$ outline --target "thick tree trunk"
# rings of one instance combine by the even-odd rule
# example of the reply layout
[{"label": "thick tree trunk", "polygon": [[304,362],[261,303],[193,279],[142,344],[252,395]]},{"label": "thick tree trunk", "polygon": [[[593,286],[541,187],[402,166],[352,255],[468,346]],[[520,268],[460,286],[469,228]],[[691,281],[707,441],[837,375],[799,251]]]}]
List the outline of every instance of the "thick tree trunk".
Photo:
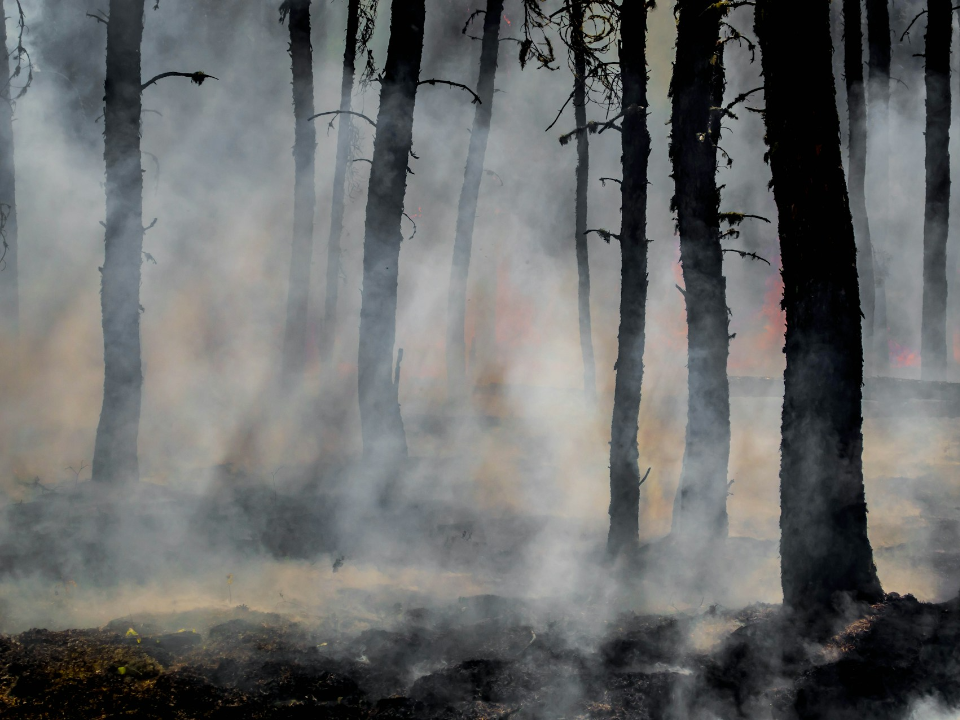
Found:
[{"label": "thick tree trunk", "polygon": [[[861,14],[861,0],[843,0],[844,68],[848,106],[849,140],[849,162],[848,179],[850,204],[858,250],[857,263],[861,292],[861,305],[864,318],[862,323],[864,348],[874,349],[874,335],[876,324],[876,286],[873,251],[866,205],[865,185],[867,146],[867,123],[863,63],[863,50]],[[867,365],[872,365],[874,353],[870,349],[866,354]]]},{"label": "thick tree trunk", "polygon": [[925,54],[926,106],[926,190],[924,226],[922,327],[921,332],[921,371],[923,379],[944,380],[947,366],[946,316],[947,296],[946,254],[949,218],[950,183],[949,131],[951,118],[950,57],[952,26],[952,12],[950,0],[928,0],[928,18]]},{"label": "thick tree trunk", "polygon": [[[589,181],[589,133],[580,131],[577,139],[575,244],[578,274],[578,299],[580,342],[583,365],[584,390],[587,401],[592,404],[596,401],[596,376],[590,305],[590,275],[587,236],[588,187]],[[586,126],[586,40],[583,32],[585,1],[574,0],[570,7],[574,61],[574,97],[575,127],[582,128]]]},{"label": "thick tree trunk", "polygon": [[645,314],[648,284],[647,259],[646,215],[650,137],[647,126],[646,71],[646,0],[625,0],[621,10],[621,32],[620,55],[622,90],[622,166],[621,287],[620,322],[611,439],[610,472],[611,498],[609,511],[610,523],[607,546],[608,556],[613,557],[633,550],[638,543],[639,519],[638,419],[641,396],[645,334]]},{"label": "thick tree trunk", "polygon": [[875,288],[875,312],[873,336],[873,346],[867,350],[874,356],[877,373],[889,373],[889,340],[887,320],[885,281],[887,266],[883,250],[890,247],[890,240],[888,236],[889,216],[889,119],[891,52],[891,36],[888,0],[866,0],[868,43],[868,98],[871,109],[873,144],[874,151],[870,159],[871,175],[877,178],[879,192],[877,205],[879,230],[872,239]]},{"label": "thick tree trunk", "polygon": [[[337,312],[342,232],[345,209],[346,181],[348,166],[351,160],[353,126],[350,114],[341,114],[338,118],[338,140],[333,192],[325,287],[324,319],[320,339],[320,360],[327,372],[336,338]],[[348,0],[346,38],[343,65],[340,110],[344,113],[350,112],[352,107],[352,96],[355,73],[360,0]]]},{"label": "thick tree trunk", "polygon": [[0,60],[0,82],[4,83],[0,91],[0,208],[4,215],[2,238],[5,246],[1,252],[4,260],[0,264],[0,333],[9,337],[16,337],[19,328],[18,249],[17,217],[16,206],[12,94],[9,79],[11,75],[9,56],[7,48],[5,23],[0,22],[0,46],[2,53]]},{"label": "thick tree trunk", "polygon": [[497,67],[501,18],[503,11],[503,0],[487,0],[484,25],[477,92],[481,100],[476,109],[459,205],[448,298],[446,359],[447,365],[448,400],[458,402],[467,397],[465,326],[467,285],[475,220],[493,109],[494,85]]},{"label": "thick tree trunk", "polygon": [[315,164],[316,132],[314,123],[308,119],[314,114],[313,66],[310,21],[310,0],[288,0],[290,40],[289,50],[292,62],[295,138],[293,152],[295,167],[293,233],[286,324],[283,351],[283,381],[285,386],[292,387],[301,380],[307,358],[309,292],[315,205]]},{"label": "thick tree trunk", "polygon": [[812,620],[830,610],[845,597],[873,602],[882,597],[867,533],[867,512],[863,487],[861,415],[863,357],[855,240],[841,160],[838,117],[831,65],[829,0],[809,0],[801,13],[795,4],[776,0],[757,0],[756,30],[761,46],[766,98],[766,128],[775,199],[778,207],[786,321],[786,361],[781,450],[781,574],[785,605]]},{"label": "thick tree trunk", "polygon": [[730,446],[730,410],[727,362],[729,351],[729,325],[719,219],[720,194],[716,180],[717,145],[721,134],[721,108],[725,83],[722,46],[720,39],[722,12],[712,0],[679,0],[677,52],[671,88],[673,102],[671,155],[676,191],[672,205],[677,213],[688,328],[688,415],[683,466],[674,510],[673,531],[678,538],[704,548],[712,541],[727,536],[727,474]]},{"label": "thick tree trunk", "polygon": [[399,256],[402,238],[401,229],[408,161],[412,145],[414,110],[422,56],[425,16],[425,0],[394,0],[392,6],[391,32],[382,84],[367,203],[358,361],[358,391],[364,454],[369,458],[394,458],[407,456],[406,440],[398,398],[398,388],[393,379],[393,355],[395,346]]},{"label": "thick tree trunk", "polygon": [[142,388],[139,291],[141,276],[143,231],[142,220],[142,178],[140,144],[141,93],[141,48],[145,0],[110,0],[107,38],[104,125],[104,153],[106,169],[106,213],[105,258],[101,273],[102,279],[101,296],[105,370],[103,405],[97,431],[92,468],[93,478],[98,481],[116,483],[137,480],[139,475],[137,448]]}]

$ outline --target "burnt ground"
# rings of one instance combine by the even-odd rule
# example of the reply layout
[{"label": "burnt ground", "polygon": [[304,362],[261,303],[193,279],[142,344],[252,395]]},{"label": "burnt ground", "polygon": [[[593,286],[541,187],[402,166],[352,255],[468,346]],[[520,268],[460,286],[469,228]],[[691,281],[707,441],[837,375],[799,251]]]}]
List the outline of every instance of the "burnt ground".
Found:
[{"label": "burnt ground", "polygon": [[[916,701],[934,699],[943,706],[960,706],[960,603],[922,604],[910,597],[890,596],[821,645],[800,643],[774,606],[757,606],[736,612],[713,607],[698,615],[620,616],[592,641],[572,641],[571,628],[561,621],[537,627],[523,623],[520,603],[495,596],[479,596],[436,610],[397,607],[391,629],[371,629],[347,636],[239,607],[229,611],[198,611],[176,615],[118,619],[101,628],[55,632],[36,629],[0,639],[0,716],[12,718],[393,718],[444,719],[465,718],[902,718]],[[703,637],[713,631],[722,639],[704,646]]]}]

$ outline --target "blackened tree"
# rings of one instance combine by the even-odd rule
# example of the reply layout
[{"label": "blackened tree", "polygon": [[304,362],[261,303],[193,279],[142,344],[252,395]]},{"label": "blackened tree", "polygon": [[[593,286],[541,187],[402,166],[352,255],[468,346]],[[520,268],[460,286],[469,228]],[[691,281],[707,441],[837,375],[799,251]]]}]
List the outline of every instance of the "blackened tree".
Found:
[{"label": "blackened tree", "polygon": [[840,155],[839,126],[831,62],[832,50],[829,20],[829,0],[811,0],[802,8],[777,0],[757,0],[755,25],[761,48],[766,101],[765,118],[774,193],[778,209],[786,321],[786,361],[781,450],[781,575],[785,606],[810,619],[826,616],[844,598],[874,602],[882,597],[868,537],[862,463],[862,402],[863,355],[855,238]]}]

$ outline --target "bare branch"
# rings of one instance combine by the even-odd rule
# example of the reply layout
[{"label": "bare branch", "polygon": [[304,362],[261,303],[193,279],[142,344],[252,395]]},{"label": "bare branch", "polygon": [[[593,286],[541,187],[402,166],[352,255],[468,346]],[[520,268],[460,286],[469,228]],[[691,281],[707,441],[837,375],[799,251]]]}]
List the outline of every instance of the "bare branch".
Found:
[{"label": "bare branch", "polygon": [[597,233],[605,242],[610,243],[611,239],[615,239],[619,241],[622,239],[620,235],[616,234],[604,229],[589,229],[584,232],[584,236],[591,233]]},{"label": "bare branch", "polygon": [[110,24],[107,18],[102,16],[102,15],[90,13],[86,13],[86,16],[92,18],[105,25]]},{"label": "bare branch", "polygon": [[429,79],[418,82],[418,86],[426,84],[433,85],[441,84],[463,89],[470,93],[474,99],[474,104],[483,104],[478,94],[466,85],[450,81],[437,79]]},{"label": "bare branch", "polygon": [[402,217],[405,217],[412,223],[413,227],[413,231],[411,235],[406,240],[411,240],[416,235],[417,231],[417,225],[410,215],[404,212]]},{"label": "bare branch", "polygon": [[333,115],[345,114],[362,118],[375,128],[377,127],[376,122],[367,116],[353,111],[336,110],[321,113],[311,116],[308,121],[324,116]]},{"label": "bare branch", "polygon": [[622,180],[620,179],[609,177],[601,177],[599,179],[603,187],[605,187],[607,181],[613,182],[622,185]]},{"label": "bare branch", "polygon": [[549,132],[557,123],[568,104],[572,101],[574,97],[575,91],[571,91],[568,97],[561,107],[557,114],[555,118],[545,130],[545,132]]},{"label": "bare branch", "polygon": [[642,486],[649,476],[652,469],[651,467],[648,467],[648,469],[644,475],[640,480],[638,486]]},{"label": "bare branch", "polygon": [[769,261],[755,253],[735,249],[723,248],[721,251],[725,253],[730,252],[738,254],[742,259],[752,259],[763,262],[770,266],[772,265]]}]

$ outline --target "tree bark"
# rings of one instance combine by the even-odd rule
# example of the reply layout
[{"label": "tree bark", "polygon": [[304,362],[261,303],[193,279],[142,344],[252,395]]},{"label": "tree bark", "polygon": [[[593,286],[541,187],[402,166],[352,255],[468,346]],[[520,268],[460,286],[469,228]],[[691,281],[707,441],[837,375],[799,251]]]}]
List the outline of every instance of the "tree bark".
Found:
[{"label": "tree bark", "polygon": [[[589,133],[580,131],[577,137],[575,244],[578,274],[578,299],[580,342],[583,365],[584,390],[587,401],[592,404],[596,402],[596,373],[592,334],[590,299],[590,272],[586,231],[587,226],[589,170]],[[587,125],[586,112],[586,41],[583,31],[585,0],[574,0],[570,6],[572,32],[571,36],[574,58],[574,95],[573,100],[576,128],[583,128]]]},{"label": "tree bark", "polygon": [[141,91],[141,48],[145,0],[110,0],[107,40],[104,123],[104,154],[106,170],[106,213],[105,258],[101,273],[102,278],[101,295],[105,369],[103,404],[97,432],[92,468],[93,478],[101,482],[117,483],[139,480],[137,448],[142,388],[139,291],[141,276],[143,231],[142,218],[142,176],[140,146]]},{"label": "tree bark", "polygon": [[727,475],[730,447],[730,408],[727,363],[729,352],[729,325],[719,219],[720,192],[716,182],[717,150],[721,132],[721,112],[725,82],[720,31],[723,12],[712,0],[679,0],[678,38],[671,93],[673,99],[671,156],[676,190],[672,208],[677,212],[688,330],[688,412],[684,460],[674,509],[673,532],[678,538],[702,548],[727,535]]},{"label": "tree bark", "polygon": [[[873,251],[866,202],[865,188],[867,145],[867,122],[863,64],[863,49],[861,11],[861,0],[843,0],[844,68],[848,106],[849,156],[848,185],[853,224],[858,247],[857,264],[861,290],[861,304],[864,317],[862,323],[864,348],[874,349],[874,335],[876,323],[876,284]],[[868,351],[865,358],[870,366],[873,359],[873,351]]]},{"label": "tree bark", "polygon": [[395,346],[399,256],[402,238],[401,221],[403,212],[408,160],[412,146],[413,118],[422,56],[425,16],[425,0],[394,0],[392,7],[391,32],[381,91],[367,203],[358,361],[358,391],[364,454],[368,458],[403,458],[408,452],[398,397],[398,388],[393,379],[393,354]]},{"label": "tree bark", "polygon": [[832,48],[829,23],[829,0],[811,0],[802,7],[779,0],[757,0],[755,29],[761,46],[766,98],[765,117],[775,199],[778,207],[785,311],[787,319],[781,454],[781,576],[785,605],[810,621],[827,615],[845,598],[873,602],[882,597],[867,533],[867,511],[863,487],[861,414],[863,359],[855,238],[841,161],[838,117],[831,65]]},{"label": "tree bark", "polygon": [[342,232],[345,209],[347,167],[351,160],[353,124],[349,113],[352,108],[352,96],[355,74],[360,0],[348,0],[346,38],[343,65],[340,109],[342,113],[338,118],[338,137],[327,261],[325,288],[324,318],[320,340],[320,360],[327,372],[336,338],[337,312]]},{"label": "tree bark", "polygon": [[622,89],[622,170],[621,283],[620,322],[611,436],[610,474],[611,496],[609,512],[610,518],[607,551],[609,558],[631,552],[638,543],[639,517],[638,419],[642,388],[646,301],[648,289],[646,215],[650,137],[647,126],[646,19],[646,0],[625,0],[621,10],[621,28],[620,57]]},{"label": "tree bark", "polygon": [[479,76],[477,90],[481,103],[476,105],[475,114],[459,205],[448,298],[446,359],[447,364],[448,400],[459,402],[467,398],[465,325],[467,284],[476,214],[492,117],[494,89],[498,58],[500,24],[503,11],[503,0],[487,0],[484,22]]},{"label": "tree bark", "polygon": [[295,167],[293,233],[286,322],[283,350],[283,384],[289,388],[301,381],[307,358],[309,293],[315,206],[315,165],[316,131],[314,123],[308,119],[314,115],[313,62],[311,41],[310,10],[311,0],[289,0],[285,5],[289,11],[290,51],[292,63],[295,138],[293,152]]},{"label": "tree bark", "polygon": [[11,75],[5,23],[0,23],[0,46],[2,53],[0,60],[0,80],[3,84],[0,94],[0,208],[4,214],[2,237],[5,246],[1,251],[4,260],[0,264],[0,329],[7,337],[16,337],[19,331],[18,244],[15,179],[13,120],[13,104],[10,80]]},{"label": "tree bark", "polygon": [[950,58],[952,34],[952,12],[950,0],[928,0],[927,28],[925,54],[926,109],[926,186],[924,226],[922,323],[921,328],[921,373],[923,379],[944,380],[947,366],[946,314],[948,290],[946,268],[947,241],[949,220],[950,184],[949,130],[951,119]]},{"label": "tree bark", "polygon": [[878,202],[879,237],[872,237],[875,287],[875,317],[873,337],[873,345],[868,351],[875,357],[877,373],[888,373],[890,368],[885,283],[887,269],[883,249],[891,246],[888,235],[889,217],[889,112],[891,56],[891,36],[888,0],[866,0],[868,43],[868,100],[872,108],[873,146],[875,151],[870,162],[872,175],[876,177],[880,187]]}]

